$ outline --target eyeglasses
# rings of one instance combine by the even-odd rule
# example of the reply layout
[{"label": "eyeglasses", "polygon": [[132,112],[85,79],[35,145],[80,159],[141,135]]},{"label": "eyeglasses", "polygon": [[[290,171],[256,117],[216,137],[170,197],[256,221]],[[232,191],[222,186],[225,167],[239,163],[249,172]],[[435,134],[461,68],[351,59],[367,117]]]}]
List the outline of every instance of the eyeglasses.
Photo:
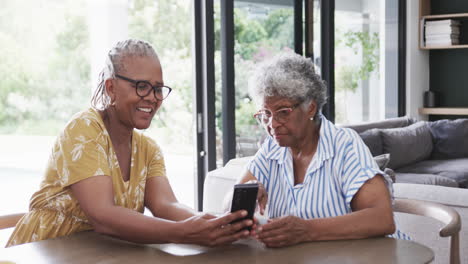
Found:
[{"label": "eyeglasses", "polygon": [[135,80],[116,74],[116,77],[129,82],[135,85],[136,90],[136,94],[143,99],[145,97],[149,95],[151,91],[154,91],[154,95],[157,100],[161,100],[161,101],[168,97],[172,90],[172,88],[165,86],[158,85],[152,86],[148,81],[140,80]]},{"label": "eyeglasses", "polygon": [[271,111],[264,109],[266,110],[261,110],[254,114],[254,117],[261,125],[268,126],[271,124],[273,119],[275,119],[278,123],[283,124],[284,124],[288,122],[290,117],[290,113],[302,103],[298,103],[290,107],[284,108],[282,108],[277,110],[272,113]]}]

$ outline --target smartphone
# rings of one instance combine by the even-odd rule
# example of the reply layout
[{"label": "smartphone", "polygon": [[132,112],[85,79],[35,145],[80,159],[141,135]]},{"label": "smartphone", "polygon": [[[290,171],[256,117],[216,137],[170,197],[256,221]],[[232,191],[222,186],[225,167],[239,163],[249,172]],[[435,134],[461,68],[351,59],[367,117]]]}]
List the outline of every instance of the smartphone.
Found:
[{"label": "smartphone", "polygon": [[[253,219],[254,214],[256,206],[257,199],[257,195],[259,186],[257,183],[250,183],[246,184],[237,184],[234,186],[234,190],[232,202],[231,207],[231,212],[235,212],[239,210],[247,210],[247,216],[241,219],[231,222],[233,223],[247,219]],[[245,228],[250,231],[252,227]]]}]

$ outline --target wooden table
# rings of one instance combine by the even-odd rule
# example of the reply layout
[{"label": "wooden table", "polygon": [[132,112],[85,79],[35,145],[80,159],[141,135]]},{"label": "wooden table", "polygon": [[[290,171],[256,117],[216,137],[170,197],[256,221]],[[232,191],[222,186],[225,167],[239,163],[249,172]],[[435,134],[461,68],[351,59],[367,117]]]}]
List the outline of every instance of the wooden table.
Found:
[{"label": "wooden table", "polygon": [[369,239],[306,243],[284,248],[276,249],[265,248],[262,244],[252,239],[244,240],[231,245],[218,248],[209,248],[192,245],[164,244],[158,245],[143,245],[131,243],[99,234],[91,231],[87,231],[64,237],[25,244],[4,249],[0,249],[0,261],[10,261],[14,263],[122,263],[229,263],[237,264],[248,263],[268,264],[277,263],[357,263],[361,264],[370,263],[413,263],[429,263],[434,257],[432,250],[416,242],[400,240],[389,238],[375,238]]}]

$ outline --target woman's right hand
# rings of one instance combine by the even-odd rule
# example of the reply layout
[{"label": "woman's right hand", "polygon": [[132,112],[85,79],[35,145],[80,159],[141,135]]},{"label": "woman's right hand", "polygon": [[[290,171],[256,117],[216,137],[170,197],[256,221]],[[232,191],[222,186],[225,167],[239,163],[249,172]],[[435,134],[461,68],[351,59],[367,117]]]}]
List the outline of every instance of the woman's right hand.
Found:
[{"label": "woman's right hand", "polygon": [[231,224],[232,221],[245,217],[247,213],[244,209],[233,213],[226,213],[225,215],[218,217],[208,214],[204,214],[196,215],[185,220],[179,222],[178,228],[179,232],[179,237],[175,242],[184,243],[195,244],[212,247],[229,244],[239,239],[249,237],[249,231],[243,228],[250,226],[253,224],[252,220],[245,220],[236,222]]}]

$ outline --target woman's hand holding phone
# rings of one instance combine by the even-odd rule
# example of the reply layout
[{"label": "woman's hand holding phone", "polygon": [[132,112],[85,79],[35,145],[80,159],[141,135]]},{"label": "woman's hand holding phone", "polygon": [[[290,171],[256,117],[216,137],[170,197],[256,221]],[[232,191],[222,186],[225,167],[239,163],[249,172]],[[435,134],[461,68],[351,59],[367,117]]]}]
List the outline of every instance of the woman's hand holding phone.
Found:
[{"label": "woman's hand holding phone", "polygon": [[257,199],[259,212],[260,212],[260,215],[264,215],[265,210],[268,199],[268,195],[264,186],[261,182],[259,182],[256,180],[249,180],[251,181],[247,181],[246,184],[250,184],[254,183],[258,185]]},{"label": "woman's hand holding phone", "polygon": [[[258,183],[249,183],[247,184],[237,184],[234,186],[234,190],[231,207],[231,212],[234,213],[240,210],[247,210],[247,216],[243,219],[251,219],[253,222],[253,217],[255,212],[258,189]],[[246,228],[250,231],[251,229],[250,227]]]}]

